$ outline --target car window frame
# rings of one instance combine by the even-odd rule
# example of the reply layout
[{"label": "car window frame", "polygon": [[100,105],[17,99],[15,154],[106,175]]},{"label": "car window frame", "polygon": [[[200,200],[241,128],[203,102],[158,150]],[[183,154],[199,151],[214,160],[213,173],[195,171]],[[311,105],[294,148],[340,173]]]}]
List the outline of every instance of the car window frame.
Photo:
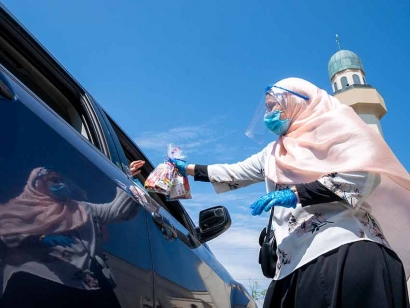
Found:
[{"label": "car window frame", "polygon": [[[90,140],[81,135],[73,126],[48,104],[41,99],[30,87],[20,80],[19,76],[14,76],[12,71],[5,67],[20,85],[24,87],[27,91],[31,95],[53,113],[62,121],[81,136],[85,140],[94,146],[112,162],[123,172],[129,176],[127,169],[128,167],[128,161],[114,128],[110,124],[111,121],[118,129],[127,141],[131,144],[132,152],[137,153],[136,157],[140,157],[146,161],[146,169],[149,173],[154,169],[153,165],[132,140],[109,115],[65,69],[25,28],[9,15],[9,13],[0,4],[0,28],[2,31],[1,35],[15,50],[20,55],[41,74],[41,76],[52,83],[78,112],[87,129],[87,132],[90,136]],[[152,197],[192,234],[195,236],[195,226],[186,210],[179,201],[166,201],[165,196],[158,194],[152,194]]]},{"label": "car window frame", "polygon": [[[142,169],[141,176],[145,178],[153,171],[154,167],[149,159],[138,146],[109,114],[104,110],[102,106],[98,104],[98,107],[103,115],[105,121],[107,121],[106,125],[111,130],[110,135],[117,148],[117,151],[121,153],[119,157],[123,159],[122,163],[128,167],[128,160],[126,152],[127,150],[130,160],[144,160],[146,163]],[[161,194],[149,193],[151,197],[155,200],[166,210],[189,232],[196,237],[195,225],[187,212],[183,206],[179,201],[167,201],[165,196]],[[127,144],[125,150],[121,143],[120,139]],[[123,172],[127,174],[127,170],[122,170]],[[119,132],[122,136],[117,136]]]},{"label": "car window frame", "polygon": [[18,64],[23,65],[16,59],[22,59],[44,78],[54,86],[67,100],[74,108],[78,113],[87,133],[90,139],[81,136],[111,160],[112,158],[98,116],[94,107],[85,95],[86,91],[42,45],[31,35],[29,31],[16,21],[3,5],[0,5],[0,34],[2,38],[9,45],[9,49],[13,51],[11,61],[9,66],[2,64],[16,82],[25,89],[33,97],[56,115],[69,126],[76,131],[79,132],[51,106],[37,95],[35,89],[33,89],[16,75],[12,72],[15,70],[14,64]]}]

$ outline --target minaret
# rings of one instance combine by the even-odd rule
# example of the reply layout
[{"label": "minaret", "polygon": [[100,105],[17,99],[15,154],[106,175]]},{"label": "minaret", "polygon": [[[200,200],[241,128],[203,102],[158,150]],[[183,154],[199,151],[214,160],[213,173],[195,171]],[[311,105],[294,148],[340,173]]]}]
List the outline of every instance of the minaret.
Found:
[{"label": "minaret", "polygon": [[334,54],[330,59],[328,65],[328,71],[333,91],[333,95],[343,103],[352,107],[361,118],[374,129],[382,135],[380,120],[387,112],[384,100],[375,88],[367,84],[365,77],[365,72],[360,58],[353,52],[346,50],[340,50],[340,47],[337,35],[336,40],[339,46],[339,51]]}]

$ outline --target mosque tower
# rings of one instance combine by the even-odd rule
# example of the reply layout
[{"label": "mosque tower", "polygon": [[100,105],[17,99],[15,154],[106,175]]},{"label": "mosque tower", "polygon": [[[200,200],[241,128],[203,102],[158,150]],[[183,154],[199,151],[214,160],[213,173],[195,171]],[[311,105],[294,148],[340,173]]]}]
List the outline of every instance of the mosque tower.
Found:
[{"label": "mosque tower", "polygon": [[328,72],[333,91],[333,96],[337,98],[343,103],[352,107],[361,118],[365,122],[382,135],[380,120],[387,112],[386,106],[383,98],[376,89],[369,85],[366,81],[363,65],[359,57],[353,52],[346,50],[340,50],[340,47],[337,35],[336,40],[339,46],[339,51],[334,54],[330,59],[328,65]]}]

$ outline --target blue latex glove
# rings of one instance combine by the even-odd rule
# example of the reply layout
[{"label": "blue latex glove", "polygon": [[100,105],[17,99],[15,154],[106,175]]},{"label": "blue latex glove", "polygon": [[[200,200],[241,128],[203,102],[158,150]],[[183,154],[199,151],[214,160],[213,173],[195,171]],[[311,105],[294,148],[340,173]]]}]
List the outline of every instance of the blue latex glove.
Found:
[{"label": "blue latex glove", "polygon": [[58,246],[69,247],[74,243],[73,239],[69,237],[61,235],[48,235],[46,236],[45,236],[40,240],[42,244],[46,246],[51,248],[52,247]]},{"label": "blue latex glove", "polygon": [[171,158],[167,158],[167,161],[173,163],[176,167],[181,175],[186,176],[186,169],[188,165],[188,163],[186,161],[178,159]]},{"label": "blue latex glove", "polygon": [[284,189],[286,190],[274,191],[269,193],[261,197],[250,206],[252,210],[251,214],[254,216],[261,214],[263,210],[267,213],[273,206],[280,206],[288,208],[295,208],[297,203],[297,198],[294,192],[289,189]]}]

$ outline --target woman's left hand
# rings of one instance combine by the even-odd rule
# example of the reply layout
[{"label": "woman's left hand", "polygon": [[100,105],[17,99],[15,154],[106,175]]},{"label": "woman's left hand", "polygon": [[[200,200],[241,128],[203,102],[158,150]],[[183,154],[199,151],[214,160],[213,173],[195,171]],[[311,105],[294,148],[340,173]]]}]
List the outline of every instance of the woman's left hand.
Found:
[{"label": "woman's left hand", "polygon": [[286,190],[274,191],[269,193],[261,197],[250,206],[252,210],[251,214],[254,216],[259,215],[263,212],[262,211],[268,212],[272,207],[276,206],[280,206],[288,208],[296,208],[297,201],[297,197],[295,193],[289,189],[284,189]]}]

